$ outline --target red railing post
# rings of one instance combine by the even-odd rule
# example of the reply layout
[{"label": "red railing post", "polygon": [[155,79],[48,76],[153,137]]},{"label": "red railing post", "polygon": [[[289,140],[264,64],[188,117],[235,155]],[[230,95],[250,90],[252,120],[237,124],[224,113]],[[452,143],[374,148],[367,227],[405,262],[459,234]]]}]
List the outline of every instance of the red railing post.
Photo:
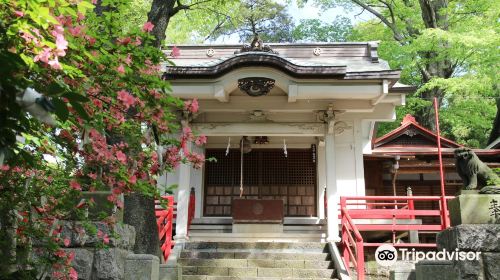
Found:
[{"label": "red railing post", "polygon": [[447,206],[446,196],[445,192],[444,173],[442,157],[441,146],[441,141],[439,124],[438,101],[436,97],[434,99],[435,120],[437,135],[438,156],[439,162],[440,177],[441,189],[441,223],[443,230],[449,227],[450,224],[448,215]]},{"label": "red railing post", "polygon": [[324,212],[326,218],[327,216],[327,199],[328,201],[327,197],[326,186],[324,189]]},{"label": "red railing post", "polygon": [[173,196],[162,196],[161,199],[167,200],[167,209],[163,208],[160,201],[155,207],[155,213],[157,220],[158,234],[160,241],[160,247],[165,261],[167,261],[173,244],[172,240],[173,222],[173,213],[174,203]]},{"label": "red railing post", "polygon": [[364,260],[364,246],[362,238],[361,240],[357,240],[356,244],[357,254],[357,279],[360,280],[364,280],[365,278],[365,274],[364,269],[365,265]]},{"label": "red railing post", "polygon": [[[415,209],[414,205],[414,201],[412,197],[411,199],[408,200],[408,209],[412,211],[416,210]],[[407,190],[407,196],[414,196],[412,195],[412,191],[411,187],[408,187]],[[415,219],[415,215],[413,213],[411,216],[410,214],[410,219],[414,220]]]},{"label": "red railing post", "polygon": [[195,190],[193,186],[190,191],[189,203],[188,210],[188,223],[187,228],[188,232],[187,232],[189,235],[189,231],[191,223],[194,217],[195,211]]},{"label": "red railing post", "polygon": [[348,225],[347,219],[345,214],[346,214],[343,209],[346,209],[346,200],[345,196],[340,198],[341,214],[341,222],[342,246],[344,263],[345,263],[347,269],[349,270],[350,264],[350,259],[349,252],[347,247],[349,246],[348,236],[346,235],[350,234],[348,232],[347,223]]}]

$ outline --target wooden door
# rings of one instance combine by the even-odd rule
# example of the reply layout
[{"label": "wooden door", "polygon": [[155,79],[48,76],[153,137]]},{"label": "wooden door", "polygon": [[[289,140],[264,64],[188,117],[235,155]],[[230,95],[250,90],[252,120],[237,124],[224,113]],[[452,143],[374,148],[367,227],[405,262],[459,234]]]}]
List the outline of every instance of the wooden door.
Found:
[{"label": "wooden door", "polygon": [[[312,149],[288,149],[288,156],[285,157],[282,149],[255,149],[244,155],[244,187],[243,198],[254,199],[282,199],[284,203],[284,215],[291,217],[309,217],[316,216],[316,161]],[[226,157],[224,149],[206,149],[206,158],[215,158],[216,162],[206,162],[205,170],[204,216],[231,216],[231,204],[233,199],[239,198],[240,174],[240,150],[232,149]]]}]

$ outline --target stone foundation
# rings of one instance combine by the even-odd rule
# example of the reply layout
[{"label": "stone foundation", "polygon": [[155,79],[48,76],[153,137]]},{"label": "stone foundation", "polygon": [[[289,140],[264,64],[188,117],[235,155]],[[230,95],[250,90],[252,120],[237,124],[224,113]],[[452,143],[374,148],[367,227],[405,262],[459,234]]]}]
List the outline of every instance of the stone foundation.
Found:
[{"label": "stone foundation", "polygon": [[68,221],[64,223],[60,238],[69,240],[69,244],[64,250],[68,252],[75,252],[75,257],[72,263],[73,268],[78,272],[78,279],[85,280],[120,280],[124,279],[125,263],[128,255],[133,254],[132,250],[135,243],[135,231],[133,226],[116,224],[112,230],[107,224],[99,222],[91,222],[98,229],[109,236],[109,244],[105,244],[107,248],[97,245],[103,242],[94,235],[90,235],[83,233],[79,233],[83,227],[80,222]]},{"label": "stone foundation", "polygon": [[479,260],[462,260],[440,261],[422,261],[416,264],[416,270],[417,280],[424,279],[444,279],[496,280],[500,279],[500,224],[463,224],[446,229],[437,235],[437,240],[438,250],[445,250],[449,252],[480,252]]}]

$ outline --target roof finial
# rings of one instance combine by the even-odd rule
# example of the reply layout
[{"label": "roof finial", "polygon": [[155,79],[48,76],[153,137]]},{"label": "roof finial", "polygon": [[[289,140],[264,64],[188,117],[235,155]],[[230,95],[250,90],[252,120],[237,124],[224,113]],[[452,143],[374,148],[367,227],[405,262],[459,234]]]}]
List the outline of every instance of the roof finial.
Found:
[{"label": "roof finial", "polygon": [[245,44],[240,50],[235,51],[235,54],[237,54],[245,52],[266,52],[274,54],[278,54],[278,52],[273,50],[270,46],[264,44],[258,33],[255,33],[252,41],[250,45]]}]

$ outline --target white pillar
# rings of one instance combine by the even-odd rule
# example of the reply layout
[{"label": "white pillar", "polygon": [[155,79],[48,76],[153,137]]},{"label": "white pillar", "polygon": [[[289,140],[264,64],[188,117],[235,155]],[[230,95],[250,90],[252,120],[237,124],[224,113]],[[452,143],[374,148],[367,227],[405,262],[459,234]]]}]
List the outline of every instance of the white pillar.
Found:
[{"label": "white pillar", "polygon": [[318,164],[317,166],[318,170],[317,174],[318,174],[318,211],[318,217],[321,219],[325,219],[325,212],[324,203],[325,199],[326,177],[325,152],[325,144],[324,140],[318,141],[317,156]]},{"label": "white pillar", "polygon": [[[188,164],[180,164],[178,171],[179,176],[178,180],[177,203],[176,231],[175,240],[186,240],[187,238],[188,209],[189,205],[190,187],[190,178],[191,166]],[[190,147],[187,148],[190,149]]]},{"label": "white pillar", "polygon": [[[203,180],[203,171],[204,167],[203,167],[199,169],[192,168],[191,171],[191,182],[190,180],[191,187],[195,189],[195,211],[194,218],[201,218],[202,211],[203,190],[202,192]],[[193,151],[199,154],[205,154],[205,149],[206,148],[202,147],[193,146]]]},{"label": "white pillar", "polygon": [[335,154],[335,137],[333,128],[333,124],[334,120],[331,120],[329,124],[328,123],[329,128],[327,133],[325,136],[325,159],[326,170],[327,202],[328,206],[327,211],[327,221],[328,235],[327,240],[331,242],[336,242],[340,241],[339,230],[339,223],[338,216],[339,212],[338,201],[337,184],[336,167],[335,163],[336,159]]}]

